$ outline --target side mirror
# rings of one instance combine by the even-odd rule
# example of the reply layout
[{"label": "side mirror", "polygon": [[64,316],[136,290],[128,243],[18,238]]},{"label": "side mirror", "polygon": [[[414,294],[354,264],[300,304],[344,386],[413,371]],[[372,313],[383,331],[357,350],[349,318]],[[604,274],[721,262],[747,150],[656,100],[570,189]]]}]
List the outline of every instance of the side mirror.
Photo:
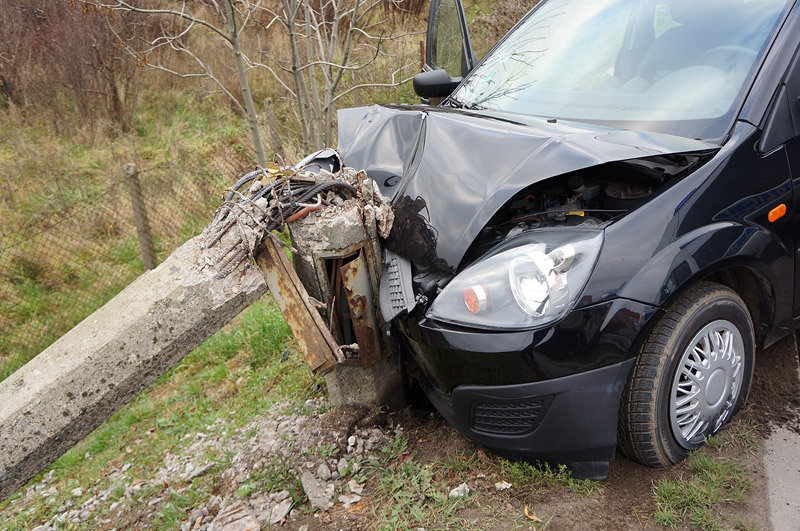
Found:
[{"label": "side mirror", "polygon": [[444,98],[450,95],[461,82],[463,78],[459,77],[453,78],[444,69],[435,69],[418,74],[414,76],[412,81],[414,90],[416,94],[425,99],[434,98]]}]

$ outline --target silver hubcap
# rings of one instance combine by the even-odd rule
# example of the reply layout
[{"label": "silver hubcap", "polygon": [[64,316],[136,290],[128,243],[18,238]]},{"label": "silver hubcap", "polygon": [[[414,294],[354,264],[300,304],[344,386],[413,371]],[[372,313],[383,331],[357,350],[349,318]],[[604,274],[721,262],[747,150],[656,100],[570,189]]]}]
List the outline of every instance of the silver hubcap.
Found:
[{"label": "silver hubcap", "polygon": [[744,347],[742,337],[737,327],[727,320],[719,320],[708,324],[697,333],[680,359],[670,392],[670,417],[673,433],[677,441],[685,448],[690,449],[703,442],[706,435],[716,432],[729,417],[740,392],[744,361]]}]

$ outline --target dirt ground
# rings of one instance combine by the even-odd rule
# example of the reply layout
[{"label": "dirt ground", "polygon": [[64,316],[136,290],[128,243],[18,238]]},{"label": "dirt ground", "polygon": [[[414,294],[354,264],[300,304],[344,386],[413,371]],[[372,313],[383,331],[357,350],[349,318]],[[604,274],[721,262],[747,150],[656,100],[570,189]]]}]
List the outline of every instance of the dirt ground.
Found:
[{"label": "dirt ground", "polygon": [[[535,526],[558,530],[588,529],[663,528],[652,519],[656,504],[653,497],[654,486],[662,480],[682,478],[691,474],[686,463],[666,469],[653,469],[642,466],[618,454],[611,464],[609,476],[598,495],[585,495],[558,488],[537,492],[515,486],[503,492],[497,492],[493,483],[503,480],[499,458],[464,437],[435,414],[419,410],[406,410],[396,415],[396,421],[405,427],[410,443],[408,453],[421,462],[438,463],[455,454],[477,457],[474,466],[448,483],[453,486],[465,480],[473,494],[472,504],[457,514],[479,528],[500,530],[535,524],[524,514],[526,509],[544,522]],[[719,456],[740,461],[748,473],[751,483],[746,503],[726,503],[718,508],[731,526],[741,521],[757,529],[770,529],[767,487],[763,461],[764,443],[773,426],[786,426],[800,431],[797,412],[800,408],[800,385],[798,381],[795,338],[790,336],[758,354],[750,398],[744,410],[717,435],[725,443],[721,448],[704,447],[699,451],[711,456]],[[341,528],[370,528],[370,514],[335,511],[322,520],[313,517],[307,521],[310,529]]]},{"label": "dirt ground", "polygon": [[[319,400],[279,404],[231,434],[223,419],[186,439],[185,446],[166,452],[148,473],[145,466],[124,463],[125,455],[107,464],[102,478],[92,485],[81,485],[91,498],[66,505],[38,529],[173,529],[190,530],[245,529],[475,529],[597,529],[662,528],[654,516],[658,508],[653,490],[665,480],[686,480],[696,475],[687,462],[667,469],[648,469],[617,454],[605,482],[575,482],[564,474],[538,474],[530,467],[522,471],[459,434],[432,410],[407,408],[395,413],[353,408],[329,409]],[[797,412],[800,401],[795,338],[790,337],[758,354],[750,400],[744,410],[718,433],[713,444],[699,449],[700,456],[740,462],[750,488],[744,489],[744,501],[724,502],[713,508],[714,521],[705,528],[770,529],[768,493],[764,462],[765,442],[773,426],[784,426],[800,432]],[[46,503],[43,494],[53,487],[46,476],[17,502],[20,508]],[[323,502],[312,507],[308,488],[301,476],[320,485]],[[451,490],[466,484],[470,492],[464,498],[450,498]],[[502,491],[495,487],[500,481],[511,485]],[[690,526],[685,518],[677,525]],[[7,528],[0,514],[0,528]],[[272,524],[275,511],[282,511]]]},{"label": "dirt ground", "polygon": [[[464,437],[437,416],[432,417],[416,412],[404,412],[403,423],[410,441],[409,452],[417,460],[428,463],[438,463],[455,454],[478,457],[466,474],[454,475],[447,485],[454,486],[463,481],[470,486],[472,505],[457,514],[471,523],[475,528],[498,530],[532,527],[543,528],[524,515],[526,507],[551,530],[589,529],[663,528],[651,518],[655,508],[653,488],[661,480],[678,478],[691,474],[685,464],[666,469],[646,468],[618,454],[612,463],[608,479],[603,483],[601,494],[586,495],[559,488],[533,492],[518,484],[504,492],[497,492],[493,484],[504,479],[499,463],[500,459]],[[701,452],[739,460],[750,474],[752,483],[747,504],[733,503],[719,508],[731,523],[741,518],[761,529],[770,529],[766,481],[763,470],[764,432],[760,432],[752,448],[734,444],[719,450],[706,447]],[[310,518],[298,525],[309,525],[309,529],[371,529],[371,515],[367,509],[360,512],[334,511],[322,519]],[[740,426],[747,426],[758,408],[754,406],[745,411],[724,430],[735,433]]]}]

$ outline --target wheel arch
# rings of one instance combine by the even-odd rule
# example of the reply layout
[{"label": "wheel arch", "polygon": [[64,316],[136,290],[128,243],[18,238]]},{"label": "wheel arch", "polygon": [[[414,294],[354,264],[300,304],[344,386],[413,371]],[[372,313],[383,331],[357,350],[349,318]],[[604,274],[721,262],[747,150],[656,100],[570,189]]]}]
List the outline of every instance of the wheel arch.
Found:
[{"label": "wheel arch", "polygon": [[773,284],[761,271],[752,265],[737,264],[719,264],[715,267],[699,272],[684,283],[663,301],[662,308],[667,308],[676,300],[700,282],[706,281],[723,285],[731,289],[741,297],[747,308],[753,324],[756,344],[760,346],[764,345],[768,339],[775,323],[775,300]]},{"label": "wheel arch", "polygon": [[754,268],[742,265],[738,265],[717,270],[706,275],[702,280],[714,282],[727,286],[739,295],[745,303],[753,323],[756,341],[756,345],[764,345],[775,322],[775,299],[773,285],[766,276]]},{"label": "wheel arch", "polygon": [[666,309],[683,294],[701,281],[715,282],[729,287],[743,299],[753,322],[757,345],[768,346],[782,337],[792,316],[793,289],[777,290],[779,276],[793,279],[793,266],[792,253],[777,239],[761,228],[731,223],[717,223],[686,235],[651,258],[638,274],[622,290],[621,296]]}]

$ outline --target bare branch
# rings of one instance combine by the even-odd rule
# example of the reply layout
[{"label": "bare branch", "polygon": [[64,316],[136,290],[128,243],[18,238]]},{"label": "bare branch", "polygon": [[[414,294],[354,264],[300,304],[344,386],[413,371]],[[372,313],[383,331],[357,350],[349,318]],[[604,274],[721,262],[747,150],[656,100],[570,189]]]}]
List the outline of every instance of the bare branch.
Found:
[{"label": "bare branch", "polygon": [[[191,51],[184,47],[175,45],[175,41],[172,41],[169,46],[176,51],[184,53],[195,61],[205,74],[206,77],[219,87],[219,89],[231,99],[242,113],[246,115],[246,111],[244,107],[241,103],[225,86],[213,73],[209,67],[198,57]],[[191,76],[195,78],[200,76]]]},{"label": "bare branch", "polygon": [[251,17],[254,12],[260,8],[261,0],[257,0],[256,5],[247,5],[247,8],[245,12],[245,15],[241,23],[239,33],[240,34],[248,24]]},{"label": "bare branch", "polygon": [[[292,97],[296,97],[295,93],[277,74],[271,67],[265,64],[253,61],[246,59],[251,67],[263,68],[269,72],[278,82]],[[278,66],[282,69],[288,72],[291,70]]]},{"label": "bare branch", "polygon": [[186,6],[186,1],[182,2],[180,11],[168,9],[161,9],[139,8],[123,0],[117,0],[113,3],[107,3],[101,0],[79,0],[81,3],[115,11],[124,11],[147,14],[164,14],[172,16],[206,27],[220,36],[229,42],[231,41],[231,37],[224,31],[207,21],[193,16],[182,11]]},{"label": "bare branch", "polygon": [[392,83],[367,83],[354,86],[342,92],[333,98],[330,103],[331,105],[354,90],[366,87],[395,87],[403,84],[413,79],[413,75],[395,83],[395,76],[402,70],[412,65],[408,64],[392,72]]}]

